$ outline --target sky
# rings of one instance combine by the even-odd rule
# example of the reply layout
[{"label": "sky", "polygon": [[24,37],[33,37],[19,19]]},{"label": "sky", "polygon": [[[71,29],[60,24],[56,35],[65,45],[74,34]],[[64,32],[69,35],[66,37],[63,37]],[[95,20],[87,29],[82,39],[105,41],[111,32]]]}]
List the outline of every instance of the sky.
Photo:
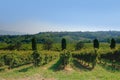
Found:
[{"label": "sky", "polygon": [[51,31],[107,31],[111,30],[120,31],[120,0],[0,0],[0,30],[14,31],[21,32],[30,33],[32,34],[40,32]]}]

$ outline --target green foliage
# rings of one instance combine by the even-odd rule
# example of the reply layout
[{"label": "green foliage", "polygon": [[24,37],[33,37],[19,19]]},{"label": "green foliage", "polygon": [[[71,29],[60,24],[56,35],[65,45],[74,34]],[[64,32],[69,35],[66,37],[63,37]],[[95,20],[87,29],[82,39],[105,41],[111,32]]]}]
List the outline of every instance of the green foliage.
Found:
[{"label": "green foliage", "polygon": [[9,69],[23,65],[34,63],[35,66],[42,65],[46,64],[55,59],[58,58],[59,54],[58,52],[50,51],[43,51],[39,52],[35,51],[34,52],[30,51],[0,51],[0,67],[6,66],[6,64],[9,68]]},{"label": "green foliage", "polygon": [[112,63],[114,60],[114,63],[119,63],[120,59],[120,50],[113,50],[115,51],[110,51],[104,54],[101,54],[100,56],[100,60],[108,61],[108,62]]},{"label": "green foliage", "polygon": [[58,52],[48,51],[42,51],[40,55],[42,55],[40,57],[41,61],[40,59],[40,65],[44,65],[57,58],[58,58],[59,54]]},{"label": "green foliage", "polygon": [[111,40],[110,48],[113,49],[115,49],[116,46],[116,42],[113,37]]},{"label": "green foliage", "polygon": [[64,37],[61,42],[61,44],[62,50],[66,49],[66,44],[67,46],[66,42],[66,39]]},{"label": "green foliage", "polygon": [[83,48],[84,47],[84,43],[80,41],[75,45],[75,50],[79,50]]},{"label": "green foliage", "polygon": [[96,39],[94,39],[93,42],[93,47],[95,48],[99,48],[99,41]]},{"label": "green foliage", "polygon": [[82,62],[82,65],[84,61],[86,63],[90,66],[89,64],[93,65],[92,66],[93,69],[96,64],[96,60],[97,56],[96,52],[95,54],[94,51],[84,51],[86,50],[82,51],[79,53],[74,53],[71,55],[75,58],[76,58]]},{"label": "green foliage", "polygon": [[1,50],[6,48],[8,45],[8,44],[4,42],[0,42],[0,48]]},{"label": "green foliage", "polygon": [[0,56],[0,67],[4,66],[5,65],[4,62],[4,54],[1,53]]},{"label": "green foliage", "polygon": [[50,50],[51,49],[53,45],[53,41],[51,39],[47,38],[44,40],[43,47],[43,49],[46,50]]},{"label": "green foliage", "polygon": [[22,45],[23,44],[19,41],[17,42],[15,42],[10,44],[6,47],[3,49],[12,50],[20,50]]},{"label": "green foliage", "polygon": [[20,51],[0,51],[3,53],[0,53],[0,61],[2,62],[0,62],[2,65],[0,66],[5,66],[5,65],[9,66],[9,69],[19,66],[26,64],[28,64],[32,62],[32,57],[30,56],[31,54],[31,52],[27,51],[26,52]]},{"label": "green foliage", "polygon": [[18,50],[20,50],[22,45],[22,43],[20,42],[16,42],[15,46],[14,47]]},{"label": "green foliage", "polygon": [[32,53],[33,63],[36,68],[39,64],[40,60],[40,54],[36,51],[35,51]]},{"label": "green foliage", "polygon": [[116,39],[116,43],[117,43],[119,42],[120,44],[120,40],[119,38],[120,32],[118,31],[100,31],[96,32],[41,32],[37,34],[33,35],[20,35],[22,36],[18,35],[8,35],[0,36],[0,42],[10,44],[16,42],[14,41],[19,41],[23,43],[21,44],[27,43],[31,43],[31,40],[35,35],[38,41],[38,43],[43,43],[45,38],[46,38],[46,37],[51,39],[55,42],[53,43],[59,43],[61,42],[61,38],[65,38],[66,39],[68,43],[75,42],[79,41],[79,40],[90,43],[91,41],[97,37],[100,42],[108,42],[108,39],[112,38],[112,37]]},{"label": "green foliage", "polygon": [[19,54],[14,53],[10,53],[4,56],[5,65],[8,65],[9,66],[9,70],[10,69],[16,66],[20,65],[21,60],[19,56]]},{"label": "green foliage", "polygon": [[[63,51],[60,55],[60,57],[62,64],[64,67],[70,63],[72,59],[77,58],[77,60],[80,60],[82,64],[88,65],[93,68],[94,68],[94,67],[96,63],[96,58],[98,62],[100,61],[107,62],[107,61],[111,63],[115,62],[116,64],[120,64],[120,56],[119,58],[120,54],[119,47],[120,45],[119,44],[116,46],[118,50],[112,50],[109,48],[109,44],[107,43],[101,43],[100,48],[96,51],[98,52],[95,52],[92,46],[94,45],[91,43],[85,43],[83,48],[79,51],[71,50],[74,49],[74,44],[68,44],[70,48],[69,51],[67,51],[63,50]],[[30,51],[26,50],[28,51],[20,51],[22,50],[18,51],[17,50],[13,51],[7,51],[3,50],[5,51],[0,51],[0,67],[8,65],[10,69],[11,68],[12,68],[23,65],[28,64],[34,63],[35,65],[35,66],[47,64],[51,61],[59,57],[59,55],[60,51],[57,52],[53,51],[42,51],[38,52],[34,51],[35,52]],[[57,44],[54,47],[59,45],[59,49],[61,44]],[[27,44],[27,46],[30,46],[30,44]],[[71,55],[72,53],[72,57]],[[41,47],[41,44],[40,45]],[[70,51],[72,52],[69,52]]]},{"label": "green foliage", "polygon": [[37,50],[37,46],[36,39],[35,37],[33,38],[32,39],[32,50]]},{"label": "green foliage", "polygon": [[64,67],[69,64],[70,64],[71,60],[72,60],[72,56],[70,52],[69,51],[65,51],[65,49],[60,55],[60,57],[62,64]]}]

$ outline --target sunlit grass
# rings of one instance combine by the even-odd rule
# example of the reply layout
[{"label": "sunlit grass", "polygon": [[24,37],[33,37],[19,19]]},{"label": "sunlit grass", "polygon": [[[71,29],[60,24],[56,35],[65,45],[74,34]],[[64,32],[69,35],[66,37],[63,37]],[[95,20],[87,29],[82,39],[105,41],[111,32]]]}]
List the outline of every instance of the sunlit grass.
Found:
[{"label": "sunlit grass", "polygon": [[[84,70],[80,68],[74,69],[73,67],[73,69],[69,71],[65,70],[55,71],[52,69],[50,69],[51,66],[56,63],[58,59],[57,59],[53,61],[48,64],[36,68],[31,65],[33,64],[23,66],[18,68],[16,68],[12,70],[7,70],[3,72],[0,72],[0,78],[3,78],[11,80],[16,79],[16,80],[18,79],[22,79],[30,77],[30,78],[34,77],[38,78],[42,77],[40,78],[54,78],[56,80],[119,80],[120,78],[120,71],[115,71],[111,69],[112,70],[108,70],[102,66],[97,64],[95,68],[92,70]],[[38,80],[40,79],[35,79]]]}]

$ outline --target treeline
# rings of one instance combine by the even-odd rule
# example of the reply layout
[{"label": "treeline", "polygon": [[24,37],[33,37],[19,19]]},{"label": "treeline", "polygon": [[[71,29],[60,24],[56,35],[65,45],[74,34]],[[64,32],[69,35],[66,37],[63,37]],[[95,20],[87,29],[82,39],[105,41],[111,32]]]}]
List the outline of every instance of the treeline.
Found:
[{"label": "treeline", "polygon": [[22,43],[31,43],[31,40],[33,36],[36,36],[37,40],[37,43],[44,43],[45,40],[49,38],[50,39],[53,41],[55,42],[53,43],[60,43],[62,38],[66,38],[66,41],[67,39],[69,43],[73,42],[77,42],[78,40],[82,40],[81,41],[89,43],[93,41],[92,40],[96,38],[99,39],[100,42],[110,42],[110,38],[114,37],[113,38],[117,41],[115,42],[120,43],[120,39],[119,35],[120,37],[120,32],[118,31],[99,31],[97,32],[42,32],[37,34],[31,35],[1,35],[0,38],[0,42],[4,42],[8,44],[13,43],[17,41],[21,42]]}]

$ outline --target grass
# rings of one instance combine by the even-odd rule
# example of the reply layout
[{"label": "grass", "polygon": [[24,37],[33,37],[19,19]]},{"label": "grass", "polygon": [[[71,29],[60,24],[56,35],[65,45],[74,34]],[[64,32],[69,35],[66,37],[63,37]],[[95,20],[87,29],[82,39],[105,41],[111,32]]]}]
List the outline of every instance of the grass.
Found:
[{"label": "grass", "polygon": [[82,67],[82,66],[78,64],[80,63],[74,64],[72,64],[72,70],[68,71],[70,70],[62,70],[56,71],[53,69],[58,67],[54,66],[56,65],[54,64],[59,65],[59,63],[58,59],[56,60],[55,60],[51,62],[50,63],[43,66],[38,67],[36,68],[31,65],[33,64],[23,66],[18,68],[15,68],[11,70],[6,70],[2,72],[0,72],[0,80],[4,79],[7,80],[43,80],[41,79],[47,80],[51,79],[52,80],[119,80],[120,78],[120,71],[113,70],[108,67],[101,65],[97,64],[95,68],[93,70],[89,70],[84,67]]}]

